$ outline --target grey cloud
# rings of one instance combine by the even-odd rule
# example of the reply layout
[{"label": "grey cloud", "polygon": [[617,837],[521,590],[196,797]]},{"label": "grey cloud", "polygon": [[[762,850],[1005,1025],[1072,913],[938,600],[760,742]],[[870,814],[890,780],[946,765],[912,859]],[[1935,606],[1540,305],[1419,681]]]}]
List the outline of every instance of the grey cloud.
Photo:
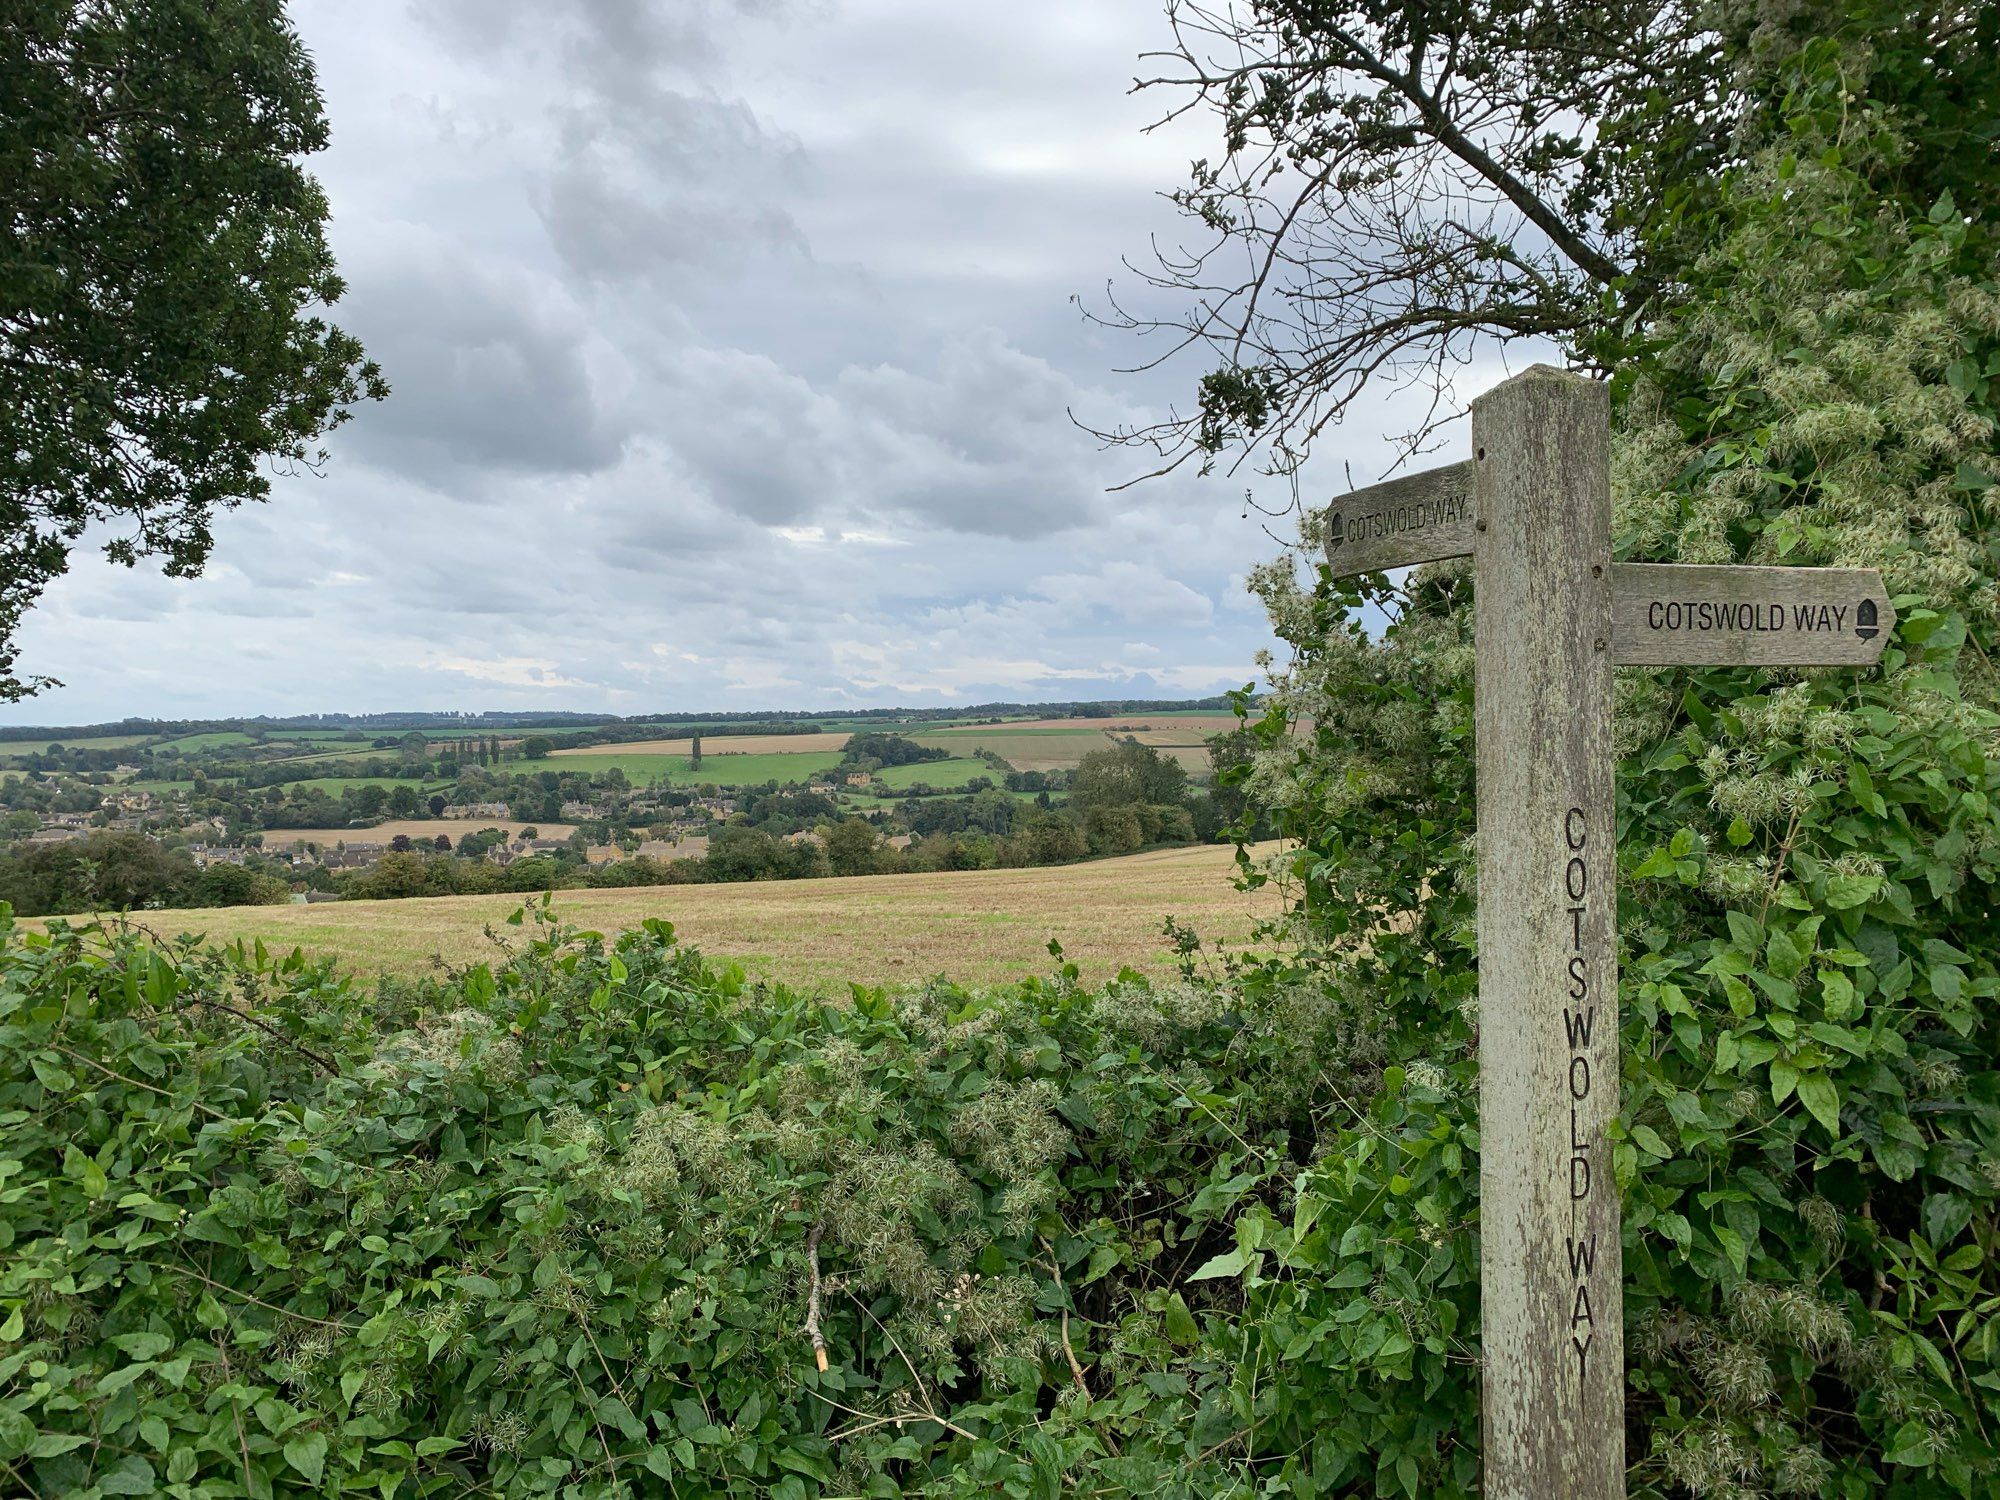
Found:
[{"label": "grey cloud", "polygon": [[52,698],[0,710],[12,722],[183,713],[434,707],[730,708],[1205,691],[1242,682],[1268,634],[1235,580],[1277,546],[1240,516],[1241,485],[1175,479],[1112,495],[1138,466],[1132,453],[1101,454],[1067,417],[1142,421],[1168,390],[1111,373],[1141,351],[1080,324],[1066,298],[1116,271],[1116,252],[1143,248],[1152,193],[1179,180],[1193,151],[1120,150],[1122,69],[1158,30],[1156,0],[1022,0],[997,14],[915,0],[751,4],[717,0],[421,0],[357,27],[350,0],[290,0],[326,87],[335,145],[321,161],[349,295],[336,313],[384,364],[395,393],[337,434],[328,477],[278,479],[271,504],[220,517],[212,576],[129,593],[134,576],[83,562],[28,624],[31,663],[74,684]]},{"label": "grey cloud", "polygon": [[587,279],[641,277],[694,267],[729,267],[753,251],[801,251],[806,242],[783,203],[796,189],[801,160],[798,144],[767,128],[749,106],[714,87],[722,62],[721,38],[746,20],[772,20],[793,7],[778,3],[719,3],[715,0],[595,0],[554,7],[485,2],[474,12],[461,3],[443,7],[432,24],[493,54],[559,57],[566,89],[547,114],[553,141],[530,196],[553,246],[568,267]]},{"label": "grey cloud", "polygon": [[535,198],[552,242],[566,264],[591,278],[641,277],[694,267],[730,268],[747,249],[803,252],[804,239],[790,217],[767,203],[739,202],[724,192],[672,194],[632,187],[598,164],[579,161],[556,173]]},{"label": "grey cloud", "polygon": [[378,463],[440,483],[463,471],[497,470],[549,474],[584,474],[603,469],[616,459],[626,436],[593,378],[586,350],[592,335],[584,316],[559,292],[521,269],[485,263],[456,248],[419,237],[392,261],[370,260],[352,268],[354,286],[343,316],[380,363],[395,390],[387,402],[364,410],[343,434],[346,447]]},{"label": "grey cloud", "polygon": [[691,352],[677,374],[676,401],[665,419],[677,448],[719,505],[772,526],[871,517],[936,531],[1014,538],[1046,537],[1091,523],[1107,508],[1083,439],[1067,427],[1065,410],[1076,389],[1049,366],[988,333],[948,339],[923,372],[888,366],[844,369],[822,387],[759,356],[711,350]]}]

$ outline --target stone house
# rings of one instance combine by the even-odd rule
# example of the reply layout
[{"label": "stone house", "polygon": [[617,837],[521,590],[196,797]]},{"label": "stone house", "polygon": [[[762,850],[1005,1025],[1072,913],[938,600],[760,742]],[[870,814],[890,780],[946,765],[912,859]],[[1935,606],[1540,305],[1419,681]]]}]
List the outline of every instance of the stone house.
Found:
[{"label": "stone house", "polygon": [[472,803],[447,805],[443,811],[443,816],[452,819],[466,819],[481,818],[506,819],[510,816],[507,804],[487,801]]}]

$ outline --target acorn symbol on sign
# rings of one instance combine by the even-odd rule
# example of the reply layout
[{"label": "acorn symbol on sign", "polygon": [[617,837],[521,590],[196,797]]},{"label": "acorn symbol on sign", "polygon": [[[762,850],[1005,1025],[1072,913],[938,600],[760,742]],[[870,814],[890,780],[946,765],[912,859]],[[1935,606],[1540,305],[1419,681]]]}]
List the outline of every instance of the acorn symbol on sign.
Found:
[{"label": "acorn symbol on sign", "polygon": [[1863,640],[1873,639],[1879,632],[1878,625],[1878,607],[1872,599],[1863,599],[1856,610],[1856,633]]},{"label": "acorn symbol on sign", "polygon": [[1330,549],[1342,545],[1344,537],[1343,513],[1337,511],[1331,514],[1328,545]]}]

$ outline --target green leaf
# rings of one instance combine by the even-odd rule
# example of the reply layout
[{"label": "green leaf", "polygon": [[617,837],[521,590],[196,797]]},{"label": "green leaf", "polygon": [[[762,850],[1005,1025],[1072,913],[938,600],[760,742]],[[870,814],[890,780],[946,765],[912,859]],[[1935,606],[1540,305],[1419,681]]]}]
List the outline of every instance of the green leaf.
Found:
[{"label": "green leaf", "polygon": [[1843,973],[1836,971],[1823,972],[1820,979],[1823,1011],[1829,1021],[1838,1022],[1847,1020],[1858,1011],[1857,994],[1853,982]]},{"label": "green leaf", "polygon": [[1820,1123],[1833,1135],[1840,1135],[1840,1100],[1838,1088],[1834,1081],[1823,1073],[1813,1072],[1798,1078],[1797,1090],[1800,1100]]},{"label": "green leaf", "polygon": [[1239,1248],[1213,1257],[1188,1277],[1189,1282],[1237,1276],[1241,1274],[1249,1263],[1251,1252]]},{"label": "green leaf", "polygon": [[1632,1127],[1631,1138],[1635,1143],[1655,1157],[1663,1160],[1672,1156],[1673,1151],[1652,1127],[1643,1124]]},{"label": "green leaf", "polygon": [[1972,1220],[1973,1212],[1971,1205],[1961,1198],[1950,1194],[1934,1193],[1927,1196],[1923,1203],[1922,1216],[1925,1236],[1934,1248],[1941,1250],[1958,1236]]},{"label": "green leaf", "polygon": [[27,1453],[36,1436],[36,1429],[34,1423],[17,1411],[0,1406],[0,1460],[20,1457]]},{"label": "green leaf", "polygon": [[1370,1224],[1351,1224],[1343,1235],[1338,1248],[1338,1255],[1344,1259],[1365,1255],[1373,1251],[1376,1245],[1376,1232]]},{"label": "green leaf", "polygon": [[1836,874],[1828,878],[1825,900],[1827,905],[1836,909],[1849,909],[1863,905],[1875,897],[1884,884],[1881,876]]},{"label": "green leaf", "polygon": [[1633,870],[1633,877],[1642,879],[1674,877],[1677,872],[1677,862],[1668,848],[1657,848]]},{"label": "green leaf", "polygon": [[1746,1274],[1748,1263],[1748,1243],[1738,1231],[1726,1224],[1716,1222],[1711,1224],[1711,1231],[1725,1255],[1739,1275]]},{"label": "green leaf", "polygon": [[1792,934],[1783,930],[1773,930],[1769,937],[1766,950],[1766,960],[1770,973],[1777,978],[1788,980],[1795,976],[1804,968],[1805,952],[1794,939]]},{"label": "green leaf", "polygon": [[1769,1073],[1773,1103],[1782,1103],[1792,1095],[1800,1080],[1800,1071],[1793,1063],[1777,1058],[1770,1064]]},{"label": "green leaf", "polygon": [[1761,950],[1764,940],[1764,930],[1762,924],[1747,914],[1733,909],[1725,913],[1733,943],[1746,954],[1754,954]]},{"label": "green leaf", "polygon": [[144,1496],[156,1494],[158,1486],[157,1476],[150,1462],[138,1455],[128,1454],[117,1462],[110,1471],[99,1476],[96,1482],[100,1492],[105,1495],[123,1495]]},{"label": "green leaf", "polygon": [[327,1440],[321,1432],[313,1431],[304,1433],[289,1440],[284,1444],[283,1453],[286,1462],[310,1483],[317,1484],[321,1481],[327,1449]]}]

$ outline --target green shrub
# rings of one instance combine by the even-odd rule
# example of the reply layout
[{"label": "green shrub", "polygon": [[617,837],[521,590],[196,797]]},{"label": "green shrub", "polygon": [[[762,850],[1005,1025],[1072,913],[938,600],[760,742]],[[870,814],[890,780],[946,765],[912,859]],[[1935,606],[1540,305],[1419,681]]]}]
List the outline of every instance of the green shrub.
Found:
[{"label": "green shrub", "polygon": [[[1086,1478],[1102,1492],[1194,1497],[1247,1493],[1252,1462],[1312,1493],[1303,1465],[1265,1445],[1271,1383],[1238,1400],[1241,1292],[1231,1219],[1249,1202],[1285,1203],[1285,1184],[1314,1148],[1311,1103],[1325,1084],[1354,1091],[1373,1065],[1373,1044],[1306,990],[1239,1007],[1216,985],[1125,978],[1090,994],[1069,969],[982,1000],[939,985],[902,999],[859,989],[835,1002],[753,985],[677,946],[663,923],[609,942],[548,929],[539,911],[503,964],[372,994],[301,958],[172,948],[115,931],[22,932],[0,916],[0,1490],[51,1496],[280,1493],[1054,1496]],[[806,1333],[816,1254],[825,1372]]]},{"label": "green shrub", "polygon": [[[1620,558],[1880,567],[1901,616],[1880,671],[1645,670],[1618,676],[1623,1109],[1613,1151],[1624,1202],[1630,1482],[1634,1495],[1989,1496],[2000,1492],[2000,1031],[1993,1002],[2000,991],[2000,555],[1992,531],[2000,306],[1978,229],[1947,201],[1908,217],[1869,185],[1902,158],[1893,115],[1868,103],[1867,63],[1826,42],[1793,62],[1785,113],[1791,131],[1703,201],[1720,226],[1671,313],[1624,351],[1613,472]],[[1265,1434],[1277,1447],[1316,1442],[1331,1473],[1409,1497],[1468,1494],[1477,1465],[1480,1360],[1514,1356],[1478,1343],[1476,862],[1469,568],[1422,569],[1407,585],[1295,585],[1289,560],[1257,579],[1294,659],[1280,669],[1254,761],[1227,774],[1298,848],[1281,862],[1298,895],[1288,929],[1297,949],[1246,984],[1320,985],[1379,1029],[1389,1065],[1304,1173],[1290,1221],[1261,1208],[1238,1221],[1248,1296],[1239,1400],[1282,1355],[1299,1422]],[[1363,603],[1391,612],[1386,634],[1361,629]]]}]

